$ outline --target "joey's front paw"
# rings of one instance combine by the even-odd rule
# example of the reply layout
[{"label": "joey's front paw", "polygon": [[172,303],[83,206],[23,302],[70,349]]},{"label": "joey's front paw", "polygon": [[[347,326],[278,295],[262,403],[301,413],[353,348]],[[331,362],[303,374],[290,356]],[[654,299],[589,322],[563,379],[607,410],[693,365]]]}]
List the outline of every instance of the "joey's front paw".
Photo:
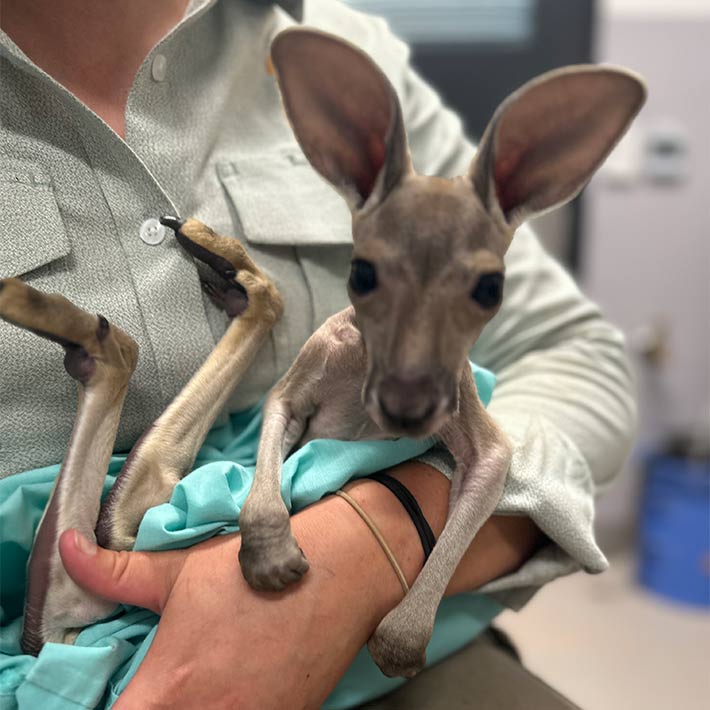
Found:
[{"label": "joey's front paw", "polygon": [[239,558],[243,576],[252,588],[261,591],[279,591],[288,585],[300,579],[308,569],[309,565],[302,551],[288,529],[285,535],[276,537],[262,537],[254,532],[245,535],[243,530]]},{"label": "joey's front paw", "polygon": [[371,656],[384,675],[391,677],[403,677],[410,678],[414,676],[426,665],[426,647],[431,635],[418,630],[415,625],[401,624],[397,617],[397,609],[393,609],[381,622],[368,642],[368,649]]}]

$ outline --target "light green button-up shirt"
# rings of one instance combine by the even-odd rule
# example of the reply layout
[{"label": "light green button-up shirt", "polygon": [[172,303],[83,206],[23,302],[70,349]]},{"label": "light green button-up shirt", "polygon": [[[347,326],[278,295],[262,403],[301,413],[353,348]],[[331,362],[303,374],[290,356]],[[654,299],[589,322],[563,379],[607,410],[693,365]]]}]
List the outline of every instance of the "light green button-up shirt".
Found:
[{"label": "light green button-up shirt", "polygon": [[[195,0],[181,23],[152,50],[135,78],[126,110],[126,137],[123,141],[97,116],[29,60],[7,36],[0,32],[0,276],[17,276],[41,290],[60,292],[85,309],[102,314],[131,334],[140,345],[140,360],[129,390],[116,447],[127,450],[189,379],[226,328],[226,317],[203,297],[195,265],[170,237],[152,245],[140,236],[146,221],[166,212],[195,216],[220,232],[240,236],[257,262],[272,276],[286,300],[286,313],[227,407],[233,412],[255,403],[287,368],[308,336],[331,314],[345,307],[351,236],[349,215],[337,193],[317,177],[303,157],[284,115],[276,83],[265,67],[272,36],[294,22],[283,11],[238,0]],[[546,255],[529,228],[520,228],[508,253],[505,303],[473,349],[472,359],[497,373],[500,381],[489,409],[516,444],[514,458],[499,512],[529,515],[552,541],[520,570],[485,588],[513,606],[521,603],[545,580],[579,567],[600,572],[606,564],[592,533],[593,494],[617,472],[629,445],[634,409],[621,335],[603,319],[559,265]],[[57,347],[0,321],[0,475],[58,462],[64,454],[75,411],[75,384],[64,372]],[[473,152],[459,121],[408,65],[408,47],[391,35],[384,21],[359,14],[334,0],[308,0],[305,23],[342,36],[369,52],[390,78],[401,99],[414,163],[420,172],[449,176],[465,172]],[[432,452],[426,459],[446,472],[450,467],[446,452]]]}]

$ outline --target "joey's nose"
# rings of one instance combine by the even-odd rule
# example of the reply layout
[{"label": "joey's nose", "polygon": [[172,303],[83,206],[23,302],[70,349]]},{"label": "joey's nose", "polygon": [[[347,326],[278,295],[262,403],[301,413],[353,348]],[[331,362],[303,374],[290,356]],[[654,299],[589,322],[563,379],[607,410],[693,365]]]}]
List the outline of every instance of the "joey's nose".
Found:
[{"label": "joey's nose", "polygon": [[430,417],[436,412],[440,398],[438,388],[430,377],[412,378],[389,377],[382,381],[378,391],[378,400],[382,412],[391,423],[406,430],[415,430],[425,427]]},{"label": "joey's nose", "polygon": [[185,221],[173,216],[168,215],[164,215],[159,218],[159,222],[164,226],[168,227],[172,229],[177,233],[185,223]]}]

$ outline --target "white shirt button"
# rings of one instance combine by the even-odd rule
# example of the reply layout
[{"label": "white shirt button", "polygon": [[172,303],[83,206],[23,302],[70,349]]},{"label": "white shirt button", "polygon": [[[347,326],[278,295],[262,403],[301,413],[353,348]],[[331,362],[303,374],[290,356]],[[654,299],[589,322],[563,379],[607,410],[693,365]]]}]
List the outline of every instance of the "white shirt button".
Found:
[{"label": "white shirt button", "polygon": [[164,54],[156,54],[152,62],[151,70],[152,78],[157,82],[161,82],[165,80],[167,71],[167,60]]},{"label": "white shirt button", "polygon": [[156,218],[151,218],[146,220],[141,224],[139,233],[140,237],[146,244],[153,245],[158,245],[164,240],[166,233],[166,229]]}]

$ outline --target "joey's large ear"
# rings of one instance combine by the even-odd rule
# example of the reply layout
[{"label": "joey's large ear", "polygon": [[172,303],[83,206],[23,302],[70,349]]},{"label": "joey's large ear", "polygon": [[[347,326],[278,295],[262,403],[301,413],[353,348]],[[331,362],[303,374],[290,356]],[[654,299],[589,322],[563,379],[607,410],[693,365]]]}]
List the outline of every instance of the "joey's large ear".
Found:
[{"label": "joey's large ear", "polygon": [[643,82],[630,71],[602,66],[571,66],[547,73],[531,81],[508,97],[497,109],[484,134],[470,173],[476,190],[490,211],[499,213],[512,228],[530,216],[560,205],[575,197],[618,142],[645,101],[646,91]]},{"label": "joey's large ear", "polygon": [[399,101],[389,81],[369,57],[357,48],[334,36],[312,30],[293,28],[280,33],[272,43],[271,54],[287,114],[299,143],[312,166],[344,195],[353,210],[359,208],[369,201],[382,200],[411,168]]}]

